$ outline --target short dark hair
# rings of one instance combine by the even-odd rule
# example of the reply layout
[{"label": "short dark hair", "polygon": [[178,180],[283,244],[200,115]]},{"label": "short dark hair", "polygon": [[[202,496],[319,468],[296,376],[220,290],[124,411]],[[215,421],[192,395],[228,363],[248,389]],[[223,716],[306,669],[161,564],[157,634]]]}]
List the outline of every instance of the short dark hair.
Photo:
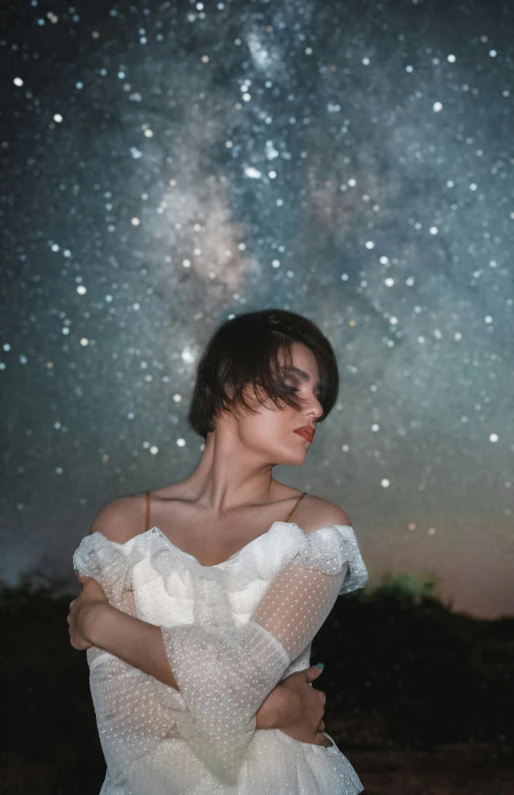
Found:
[{"label": "short dark hair", "polygon": [[[319,400],[324,412],[318,421],[323,421],[331,411],[337,399],[339,388],[339,374],[334,351],[328,339],[313,321],[296,313],[280,309],[268,309],[239,315],[223,323],[210,338],[197,366],[197,376],[187,420],[198,435],[206,439],[208,432],[214,431],[216,417],[223,411],[229,411],[233,406],[241,405],[249,411],[253,411],[244,398],[243,387],[248,384],[261,387],[277,406],[280,400],[295,408],[301,408],[301,399],[297,397],[279,376],[278,352],[282,350],[285,355],[285,363],[292,364],[292,346],[295,342],[302,343],[311,350],[316,359],[319,373]],[[231,387],[232,397],[225,391],[227,386]]]}]

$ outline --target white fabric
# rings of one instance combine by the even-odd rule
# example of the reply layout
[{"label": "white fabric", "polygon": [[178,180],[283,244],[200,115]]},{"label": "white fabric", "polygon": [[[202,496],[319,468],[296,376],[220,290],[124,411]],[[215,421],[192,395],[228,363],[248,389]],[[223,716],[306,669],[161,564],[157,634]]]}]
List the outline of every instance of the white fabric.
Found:
[{"label": "white fabric", "polygon": [[169,687],[100,649],[88,649],[91,691],[108,772],[100,795],[288,795],[355,795],[364,789],[357,773],[326,732],[333,745],[328,747],[297,741],[279,730],[256,730],[255,712],[277,683],[295,671],[309,667],[311,642],[333,607],[338,595],[362,587],[369,578],[352,526],[333,525],[305,534],[296,523],[275,522],[267,533],[255,539],[221,565],[204,567],[191,555],[178,548],[156,527],[121,544],[111,542],[98,532],[84,538],[74,556],[74,568],[100,582],[112,605],[161,627],[170,666],[180,690]]}]

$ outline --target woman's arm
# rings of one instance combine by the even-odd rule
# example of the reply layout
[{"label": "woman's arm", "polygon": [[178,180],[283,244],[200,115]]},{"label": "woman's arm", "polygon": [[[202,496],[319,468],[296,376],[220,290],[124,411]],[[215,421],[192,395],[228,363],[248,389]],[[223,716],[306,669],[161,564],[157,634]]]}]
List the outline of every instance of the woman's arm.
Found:
[{"label": "woman's arm", "polygon": [[[106,601],[91,601],[79,606],[75,621],[76,633],[82,637],[88,645],[100,648],[118,657],[132,666],[136,667],[174,689],[180,690],[171,670],[165,650],[160,627],[131,616],[113,607]],[[69,608],[71,616],[73,608]]]},{"label": "woman's arm", "polygon": [[[148,623],[122,612],[109,604],[102,588],[93,578],[76,575],[83,586],[80,596],[71,602],[68,620],[71,646],[82,651],[92,646],[103,649],[175,689],[180,690],[172,672],[165,650],[160,627]],[[269,694],[256,712],[257,729],[281,728],[293,705],[289,706],[288,693],[278,685]]]}]

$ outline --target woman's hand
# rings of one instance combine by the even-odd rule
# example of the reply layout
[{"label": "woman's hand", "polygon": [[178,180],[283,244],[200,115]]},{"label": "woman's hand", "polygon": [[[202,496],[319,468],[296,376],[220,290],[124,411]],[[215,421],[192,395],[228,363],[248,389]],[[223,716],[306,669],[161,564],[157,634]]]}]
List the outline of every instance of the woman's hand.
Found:
[{"label": "woman's hand", "polygon": [[88,629],[95,611],[99,605],[103,605],[108,604],[107,598],[102,588],[93,578],[83,576],[76,572],[77,579],[83,585],[83,589],[80,595],[70,603],[67,620],[69,627],[70,642],[73,647],[78,650],[85,650],[94,645],[89,638],[89,633]]},{"label": "woman's hand", "polygon": [[259,728],[277,728],[292,737],[302,742],[330,747],[332,744],[324,734],[325,724],[323,719],[326,696],[323,692],[312,687],[310,683],[320,675],[322,670],[314,665],[308,668],[291,674],[279,683],[269,694],[257,714]]}]

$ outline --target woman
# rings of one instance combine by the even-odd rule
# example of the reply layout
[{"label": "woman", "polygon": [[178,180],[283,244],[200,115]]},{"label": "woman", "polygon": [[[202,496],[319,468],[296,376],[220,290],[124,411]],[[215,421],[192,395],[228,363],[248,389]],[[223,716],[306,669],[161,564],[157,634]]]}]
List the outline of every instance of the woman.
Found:
[{"label": "woman", "polygon": [[74,556],[74,565],[84,589],[71,604],[68,620],[72,646],[87,650],[92,694],[108,772],[100,795],[287,795],[354,795],[364,789],[352,765],[323,730],[324,693],[308,686],[320,672],[310,664],[310,644],[332,609],[338,595],[362,587],[369,578],[348,515],[336,505],[273,479],[272,466],[303,464],[319,422],[327,418],[338,396],[339,376],[332,346],[316,325],[300,315],[277,309],[244,314],[223,324],[209,342],[199,364],[189,418],[193,429],[206,440],[198,467],[185,480],[158,490],[116,499],[101,509]]}]

